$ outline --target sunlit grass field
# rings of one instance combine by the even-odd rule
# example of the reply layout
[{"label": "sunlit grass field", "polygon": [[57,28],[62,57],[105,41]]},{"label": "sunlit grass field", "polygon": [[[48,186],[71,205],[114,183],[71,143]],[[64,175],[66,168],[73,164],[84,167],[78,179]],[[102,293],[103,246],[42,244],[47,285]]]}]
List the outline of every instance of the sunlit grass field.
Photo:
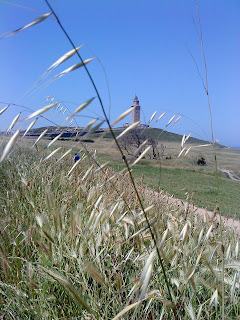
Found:
[{"label": "sunlit grass field", "polygon": [[[174,195],[177,198],[184,200],[187,198],[192,200],[195,205],[213,211],[216,207],[218,188],[212,148],[201,148],[201,150],[192,150],[185,158],[177,158],[180,148],[180,136],[178,135],[164,132],[166,140],[159,140],[158,145],[165,145],[165,150],[160,160],[149,160],[148,157],[137,164],[133,169],[133,175],[138,182],[143,180],[145,185],[157,191],[161,189],[170,195]],[[240,192],[240,182],[231,180],[226,173],[218,171],[220,208],[222,214],[229,217],[240,218],[240,204],[238,200]],[[96,150],[98,159],[103,163],[107,162],[115,170],[119,170],[124,168],[124,164],[118,152],[114,146],[112,138],[101,138],[96,134],[91,137],[94,142],[86,144],[90,151]],[[238,175],[240,171],[240,151],[221,147],[217,147],[217,154],[218,166],[224,168],[231,170]],[[201,166],[197,165],[197,158],[199,153],[202,153],[206,159],[206,166]],[[149,128],[150,136],[157,137],[157,133],[162,131]],[[188,146],[204,143],[194,138]],[[69,141],[57,142],[66,147]],[[76,151],[81,146],[75,141]],[[165,159],[170,156],[173,159]],[[127,159],[131,157],[126,154]]]},{"label": "sunlit grass field", "polygon": [[[2,164],[0,172],[1,208],[0,253],[1,264],[0,283],[0,312],[4,319],[122,319],[174,319],[174,313],[177,319],[193,319],[193,315],[199,319],[217,319],[221,313],[221,254],[219,225],[214,221],[205,222],[190,212],[186,213],[184,208],[175,208],[164,200],[162,193],[156,198],[145,186],[158,169],[142,164],[134,169],[138,191],[155,235],[163,265],[162,267],[145,218],[127,174],[118,170],[122,168],[122,162],[98,169],[102,163],[97,155],[95,161],[85,150],[79,151],[80,159],[73,171],[73,152],[56,164],[61,155],[60,151],[48,160],[43,161],[52,150],[44,150],[45,141],[37,149],[30,149],[29,139],[18,143],[8,160]],[[236,319],[240,316],[239,293],[239,247],[238,236],[227,228],[223,233],[225,267],[224,271],[225,309],[226,319]],[[176,179],[176,185],[182,170],[176,169],[172,177],[169,169],[163,169],[157,176],[157,181]],[[163,266],[170,289],[170,298],[163,272]],[[145,177],[140,181],[140,174]]]}]

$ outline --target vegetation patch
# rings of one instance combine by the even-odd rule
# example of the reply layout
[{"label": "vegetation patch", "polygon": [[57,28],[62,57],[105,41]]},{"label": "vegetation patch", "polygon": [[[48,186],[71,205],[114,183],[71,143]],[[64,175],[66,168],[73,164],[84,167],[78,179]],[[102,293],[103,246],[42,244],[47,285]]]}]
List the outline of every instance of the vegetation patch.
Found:
[{"label": "vegetation patch", "polygon": [[[116,173],[106,166],[101,171],[96,162],[83,151],[79,153],[80,159],[73,169],[73,154],[69,155],[57,164],[56,160],[61,156],[56,154],[47,161],[41,161],[51,152],[43,148],[40,153],[32,152],[27,141],[21,143],[14,151],[13,156],[2,165],[0,186],[1,190],[1,208],[0,249],[1,269],[0,278],[1,294],[0,313],[7,319],[15,318],[54,319],[66,318],[117,319],[122,313],[126,319],[166,318],[189,319],[192,313],[198,314],[204,319],[215,319],[221,311],[221,278],[220,274],[221,256],[219,225],[214,221],[209,221],[209,225],[189,212],[187,217],[183,208],[175,209],[167,204],[162,194],[156,199],[142,183],[137,187],[143,203],[160,251],[160,261],[149,229],[127,173]],[[239,249],[238,239],[233,232],[223,231],[225,268],[225,313],[228,318],[235,319],[239,316],[238,281],[238,267]],[[160,169],[160,186],[164,181],[175,180],[175,187],[189,175],[197,173],[181,170]],[[143,181],[149,177],[149,187],[152,175],[156,175],[156,168],[140,165],[133,171],[139,181],[140,175],[144,175]],[[210,184],[205,194],[213,192],[215,197],[215,189]],[[168,286],[172,295],[170,300]],[[167,278],[165,283],[164,272]]]}]

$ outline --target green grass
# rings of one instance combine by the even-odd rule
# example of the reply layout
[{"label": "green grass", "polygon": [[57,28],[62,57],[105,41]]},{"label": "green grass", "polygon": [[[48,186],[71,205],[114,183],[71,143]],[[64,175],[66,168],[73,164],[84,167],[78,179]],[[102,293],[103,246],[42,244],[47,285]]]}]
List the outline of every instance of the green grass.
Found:
[{"label": "green grass", "polygon": [[[148,138],[152,138],[158,141],[171,142],[176,142],[181,143],[182,137],[182,135],[174,133],[169,132],[162,129],[148,127],[150,128],[141,129],[137,129],[137,130],[140,136],[141,135],[145,136]],[[205,141],[195,138],[190,137],[188,141],[191,143],[199,144],[208,143],[210,142]],[[124,129],[120,128],[116,128],[114,131],[115,135],[117,135],[121,133]],[[108,139],[112,139],[111,134],[109,131],[104,137],[104,138]]]},{"label": "green grass", "polygon": [[[168,193],[180,199],[186,199],[187,195],[192,199],[196,206],[202,207],[212,211],[215,209],[217,197],[217,184],[215,176],[192,170],[179,169],[159,168],[142,165],[134,168],[134,176],[139,179],[144,174],[144,183],[155,190],[162,189]],[[220,178],[220,203],[221,213],[224,215],[240,218],[240,205],[239,201],[240,187],[240,183],[226,178]]]},{"label": "green grass", "polygon": [[[52,151],[43,149],[40,145],[38,153],[29,148],[28,140],[19,143],[8,160],[1,164],[0,197],[1,212],[0,243],[0,313],[7,319],[112,319],[127,306],[138,301],[140,293],[145,300],[124,315],[123,319],[141,319],[158,318],[161,313],[164,319],[173,319],[173,314],[159,259],[155,256],[149,266],[149,254],[154,251],[154,245],[128,176],[117,175],[106,184],[106,180],[114,174],[109,167],[103,172],[94,173],[97,167],[91,158],[82,158],[70,177],[66,176],[73,164],[72,154],[56,165],[56,161],[60,154],[45,162],[39,161]],[[189,309],[190,305],[196,315],[200,311],[202,319],[215,319],[220,317],[221,311],[220,305],[216,311],[214,304],[209,305],[213,294],[220,287],[219,266],[221,262],[219,240],[219,227],[213,222],[213,231],[208,233],[209,226],[190,212],[184,219],[183,209],[174,209],[160,198],[152,197],[141,188],[139,190],[145,208],[154,205],[147,213],[159,244],[166,230],[166,237],[161,246],[161,253],[177,311],[178,319],[191,319]],[[226,278],[225,295],[230,298],[225,300],[225,313],[229,319],[237,319],[240,314],[238,291],[233,279],[238,270],[237,238],[234,233],[226,230],[223,234],[225,252],[229,252],[225,262],[232,266],[223,270]],[[144,180],[155,175],[157,169],[143,164],[135,167],[136,182],[145,171]],[[177,180],[183,171],[177,170],[162,169],[161,179],[167,180],[172,172],[172,178]],[[111,163],[114,169],[123,168],[123,162],[117,161]],[[146,273],[146,266],[153,268],[149,278]],[[94,166],[88,176],[83,178],[90,165]],[[217,303],[221,303],[220,292]],[[208,179],[215,179],[209,174]],[[101,160],[107,160],[107,156]]]},{"label": "green grass", "polygon": [[[148,161],[145,160],[133,168],[133,175],[138,182],[143,179],[144,184],[155,190],[163,189],[168,194],[173,195],[177,198],[184,200],[188,197],[192,199],[196,206],[206,208],[211,211],[215,210],[217,195],[217,183],[215,173],[204,167],[195,169],[171,168],[161,167],[160,162]],[[240,188],[240,182],[231,180],[224,174],[219,173],[220,195],[220,208],[223,215],[230,217],[240,218],[240,204],[239,200]],[[115,159],[109,155],[100,154],[98,157],[103,162],[109,161],[109,165],[116,170],[120,170],[124,168],[124,164],[120,161]]]}]

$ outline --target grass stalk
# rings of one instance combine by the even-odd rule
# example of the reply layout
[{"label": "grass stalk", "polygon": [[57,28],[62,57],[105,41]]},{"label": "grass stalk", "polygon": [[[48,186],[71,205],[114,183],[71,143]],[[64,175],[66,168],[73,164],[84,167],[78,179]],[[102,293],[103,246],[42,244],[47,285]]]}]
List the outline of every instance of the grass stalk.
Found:
[{"label": "grass stalk", "polygon": [[[160,262],[164,277],[165,282],[167,286],[170,301],[171,301],[174,306],[172,296],[170,289],[170,284],[166,275],[165,267],[164,267],[161,255],[159,249],[158,251],[157,243],[156,239],[150,224],[141,199],[139,194],[127,161],[119,144],[112,129],[110,122],[108,118],[101,98],[99,92],[93,79],[90,73],[81,56],[77,50],[76,47],[68,34],[59,19],[51,5],[50,5],[48,0],[45,0],[45,1],[52,13],[55,17],[59,26],[75,50],[80,60],[83,64],[84,67],[96,93],[105,119],[107,123],[112,136],[121,155],[124,160],[127,170],[129,174],[130,180],[132,184],[136,194],[138,201],[143,212],[149,229],[151,234],[152,239],[156,248],[158,257]],[[173,310],[175,320],[176,318],[177,320],[177,315],[174,307]]]},{"label": "grass stalk", "polygon": [[[205,84],[204,88],[207,96],[207,100],[208,104],[209,112],[211,127],[211,133],[213,149],[214,154],[215,170],[216,177],[217,183],[217,187],[218,193],[217,191],[218,206],[219,204],[219,196],[220,192],[219,183],[219,177],[216,152],[213,128],[212,113],[209,94],[208,81],[208,73],[206,60],[203,43],[203,37],[201,23],[199,9],[197,0],[195,0],[196,7],[197,11],[198,19],[200,34],[200,38],[202,54],[204,63],[205,73]],[[221,247],[222,259],[222,269],[221,273],[222,277],[222,320],[224,320],[225,317],[224,312],[224,294],[225,296],[224,287],[224,250],[223,239],[222,220],[221,211],[219,208],[220,226]]]}]

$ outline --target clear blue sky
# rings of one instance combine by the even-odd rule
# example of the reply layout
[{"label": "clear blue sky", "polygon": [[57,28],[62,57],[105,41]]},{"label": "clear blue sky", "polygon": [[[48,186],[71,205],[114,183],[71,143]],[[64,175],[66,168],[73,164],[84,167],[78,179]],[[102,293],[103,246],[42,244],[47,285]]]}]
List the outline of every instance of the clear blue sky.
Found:
[{"label": "clear blue sky", "polygon": [[[96,56],[100,59],[108,78],[111,98],[111,107],[109,103],[107,82],[102,68],[97,59],[87,64],[100,92],[106,109],[112,120],[131,106],[135,93],[139,97],[142,114],[141,119],[143,123],[148,121],[154,111],[158,110],[158,115],[165,111],[169,112],[156,126],[163,128],[172,115],[185,115],[170,130],[182,134],[191,132],[198,137],[211,139],[209,111],[206,96],[194,62],[188,51],[188,48],[198,65],[201,75],[205,80],[205,74],[199,37],[199,29],[195,1],[191,0],[153,0],[149,1],[135,0],[50,1],[76,46],[86,44],[80,51],[84,59]],[[45,105],[45,97],[49,95],[65,102],[66,106],[73,111],[80,104],[95,95],[83,68],[63,77],[35,95],[22,96],[57,58],[72,49],[53,17],[14,36],[0,40],[0,101],[17,103],[31,108],[35,110]],[[209,91],[213,117],[214,137],[223,144],[231,146],[240,146],[240,64],[239,60],[240,48],[240,2],[236,0],[199,0],[199,8],[203,33],[203,38],[209,78]],[[39,13],[0,2],[0,34],[23,26],[49,10],[44,1],[13,0],[15,3],[35,9]],[[21,119],[28,114],[21,108],[11,106],[7,112],[0,116],[0,130],[6,129],[15,115],[22,110]],[[103,118],[97,99],[81,114],[84,116]],[[64,118],[58,111],[52,111],[45,115],[60,125]],[[77,56],[59,66],[52,76],[78,62]],[[84,117],[77,117],[78,124],[84,126],[89,120]],[[46,125],[46,122],[40,121],[38,125]],[[6,105],[1,103],[0,108]]]}]

